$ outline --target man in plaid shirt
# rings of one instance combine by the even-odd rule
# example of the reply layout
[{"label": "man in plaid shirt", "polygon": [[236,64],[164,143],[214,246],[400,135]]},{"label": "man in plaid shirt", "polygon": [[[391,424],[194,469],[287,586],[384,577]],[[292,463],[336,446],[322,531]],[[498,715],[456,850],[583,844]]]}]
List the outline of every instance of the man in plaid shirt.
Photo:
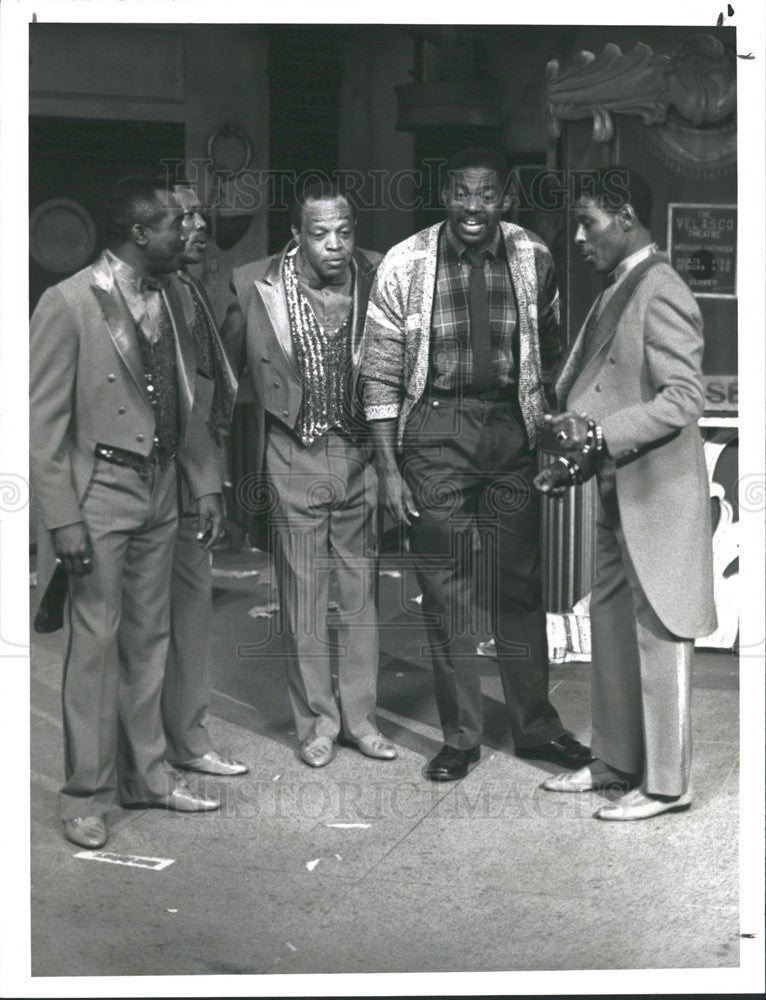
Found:
[{"label": "man in plaid shirt", "polygon": [[472,635],[472,558],[476,533],[480,542],[482,587],[475,603],[490,609],[498,660],[517,756],[549,760],[568,768],[580,768],[591,759],[588,750],[566,731],[548,698],[548,656],[540,554],[540,506],[532,483],[536,470],[537,429],[546,408],[544,384],[560,354],[558,296],[551,254],[535,235],[500,220],[510,203],[505,188],[508,172],[503,155],[492,150],[472,149],[459,152],[448,165],[448,179],[442,194],[448,221],[420,232],[392,249],[380,264],[367,312],[362,373],[366,415],[374,434],[384,503],[394,520],[406,524],[423,597],[444,746],[426,766],[425,776],[438,782],[462,778],[479,759],[483,725],[482,695],[476,657],[467,653],[463,637]]}]

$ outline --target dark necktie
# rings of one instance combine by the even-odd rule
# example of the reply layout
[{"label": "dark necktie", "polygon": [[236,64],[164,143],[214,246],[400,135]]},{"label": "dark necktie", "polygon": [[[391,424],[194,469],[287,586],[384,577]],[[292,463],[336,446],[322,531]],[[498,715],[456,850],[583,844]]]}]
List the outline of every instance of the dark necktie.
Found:
[{"label": "dark necktie", "polygon": [[491,383],[490,350],[490,329],[488,293],[484,268],[485,253],[469,250],[464,253],[470,264],[468,305],[471,336],[473,377],[470,389],[477,392],[488,388]]}]

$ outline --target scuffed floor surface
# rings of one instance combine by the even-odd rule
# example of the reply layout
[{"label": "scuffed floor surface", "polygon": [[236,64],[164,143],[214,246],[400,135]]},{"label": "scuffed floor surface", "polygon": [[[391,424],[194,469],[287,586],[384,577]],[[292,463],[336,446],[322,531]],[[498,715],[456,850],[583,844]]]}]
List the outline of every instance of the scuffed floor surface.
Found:
[{"label": "scuffed floor surface", "polygon": [[[107,851],[132,865],[82,859],[62,835],[55,802],[63,774],[60,711],[61,635],[35,637],[32,672],[32,972],[37,976],[176,974],[391,972],[730,967],[739,965],[738,884],[738,731],[737,658],[708,651],[695,655],[693,802],[692,811],[636,824],[606,824],[591,819],[602,793],[562,796],[539,790],[540,781],[557,768],[514,758],[494,661],[479,659],[486,700],[485,742],[480,763],[465,781],[440,785],[423,780],[422,765],[441,745],[414,577],[392,558],[381,578],[380,729],[399,746],[399,759],[380,763],[344,747],[330,766],[313,772],[299,761],[289,711],[269,566],[260,552],[216,553],[214,649],[215,689],[209,725],[217,747],[251,763],[251,774],[230,780],[190,776],[190,784],[223,797],[224,806],[217,814],[181,815],[156,810],[119,812],[113,817]],[[552,669],[552,698],[568,727],[585,740],[589,735],[589,665],[571,664]],[[476,647],[477,635],[466,636],[466,653]]]}]

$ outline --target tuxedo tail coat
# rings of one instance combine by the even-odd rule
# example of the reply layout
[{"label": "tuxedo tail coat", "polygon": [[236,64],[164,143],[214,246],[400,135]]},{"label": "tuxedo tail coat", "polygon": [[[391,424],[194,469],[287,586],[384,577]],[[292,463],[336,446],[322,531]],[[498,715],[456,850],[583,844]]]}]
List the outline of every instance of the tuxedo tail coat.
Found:
[{"label": "tuxedo tail coat", "polygon": [[[656,255],[614,322],[597,328],[594,346],[577,372],[564,371],[556,389],[565,389],[558,405],[578,413],[586,413],[602,426],[610,454],[616,461],[616,488],[620,517],[631,559],[648,600],[665,627],[677,637],[692,638],[708,635],[717,627],[713,591],[712,542],[709,482],[697,420],[704,411],[704,385],[701,372],[703,341],[701,315],[690,290],[661,253]],[[584,327],[569,356],[578,358]]]}]

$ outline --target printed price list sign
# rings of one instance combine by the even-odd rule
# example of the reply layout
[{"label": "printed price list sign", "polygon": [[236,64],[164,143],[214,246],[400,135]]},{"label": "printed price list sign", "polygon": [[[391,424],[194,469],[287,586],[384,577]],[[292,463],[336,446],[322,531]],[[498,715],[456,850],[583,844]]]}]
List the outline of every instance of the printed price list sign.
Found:
[{"label": "printed price list sign", "polygon": [[700,296],[732,298],[736,296],[736,269],[737,207],[731,205],[691,204],[671,203],[668,207],[668,251],[671,264],[685,280],[694,294]]}]

